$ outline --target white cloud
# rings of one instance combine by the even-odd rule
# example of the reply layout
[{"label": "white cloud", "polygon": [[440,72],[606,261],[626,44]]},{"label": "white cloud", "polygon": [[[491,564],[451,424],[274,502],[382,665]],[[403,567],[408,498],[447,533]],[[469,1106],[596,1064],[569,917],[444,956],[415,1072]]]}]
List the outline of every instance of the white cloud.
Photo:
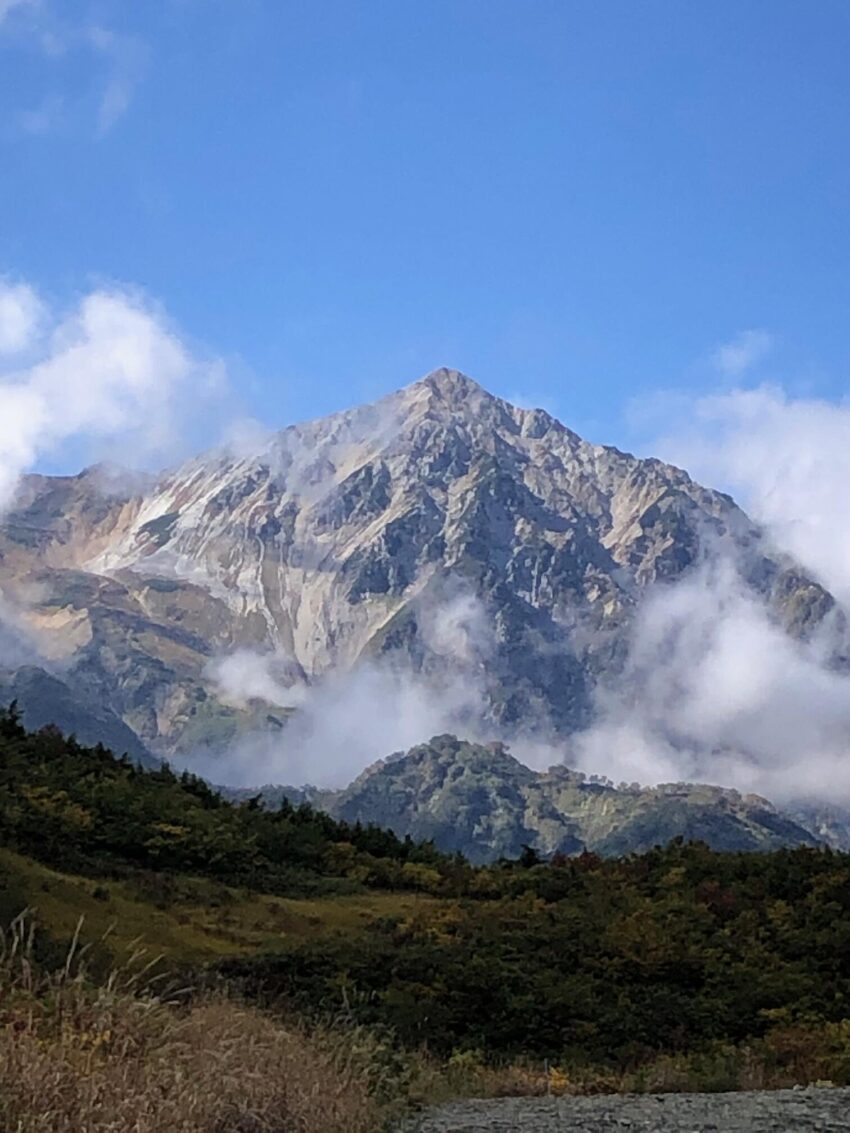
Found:
[{"label": "white cloud", "polygon": [[700,398],[684,412],[680,401],[675,402],[674,419],[665,424],[663,438],[654,446],[660,456],[686,468],[699,481],[720,486],[732,492],[745,509],[767,529],[774,542],[816,575],[823,584],[844,601],[850,604],[850,516],[847,487],[850,482],[850,403],[792,397],[774,385],[750,390],[737,389],[721,395]]},{"label": "white cloud", "polygon": [[238,694],[266,692],[271,703],[283,706],[300,705],[282,732],[248,734],[225,752],[196,753],[188,763],[194,770],[226,785],[305,784],[340,787],[346,784],[376,759],[425,741],[435,734],[452,732],[474,738],[488,738],[477,731],[485,709],[478,684],[461,679],[447,662],[444,673],[429,679],[411,671],[405,659],[391,656],[361,663],[349,672],[334,671],[312,686],[283,687],[262,663],[262,656],[242,651],[218,666],[219,692],[223,676],[227,679],[231,701]]},{"label": "white cloud", "polygon": [[733,340],[720,346],[713,356],[714,363],[725,376],[732,378],[738,378],[742,376],[764,358],[771,350],[773,343],[772,336],[764,330],[750,329],[739,333]]},{"label": "white cloud", "polygon": [[772,620],[763,604],[741,583],[732,563],[719,559],[677,584],[658,587],[639,611],[625,674],[616,686],[599,694],[599,716],[593,727],[574,740],[581,766],[622,779],[653,783],[661,781],[705,781],[759,792],[776,799],[810,796],[850,801],[850,678],[825,662],[837,625],[825,625],[818,640],[802,643],[791,638]]},{"label": "white cloud", "polygon": [[27,350],[33,341],[44,315],[43,305],[34,289],[25,283],[13,283],[0,280],[0,356],[17,354]]},{"label": "white cloud", "polygon": [[268,447],[274,436],[272,430],[257,419],[249,416],[239,416],[228,420],[223,431],[222,445],[229,453],[233,459],[238,460],[254,457]]},{"label": "white cloud", "polygon": [[493,624],[481,600],[470,590],[464,587],[446,595],[443,601],[428,600],[420,602],[418,617],[418,626],[424,642],[429,649],[439,657],[448,659],[456,666],[474,670],[492,654],[495,646]]},{"label": "white cloud", "polygon": [[804,643],[790,638],[771,616],[764,604],[740,579],[733,561],[719,556],[676,584],[657,585],[637,612],[625,671],[598,691],[594,725],[569,739],[539,732],[537,720],[526,720],[508,734],[487,719],[486,677],[481,664],[492,645],[480,602],[462,592],[427,611],[427,645],[440,660],[436,670],[413,672],[406,657],[393,654],[359,664],[351,671],[333,671],[311,686],[298,681],[293,664],[281,655],[240,650],[210,667],[220,696],[242,707],[254,698],[298,710],[281,731],[246,736],[225,752],[195,753],[190,765],[220,783],[255,786],[271,782],[341,787],[377,759],[449,731],[474,741],[506,740],[517,759],[541,769],[563,761],[586,771],[643,783],[699,781],[754,791],[780,802],[803,797],[850,801],[850,677],[828,663],[844,632],[838,619],[826,623],[815,639]]},{"label": "white cloud", "polygon": [[207,675],[212,681],[221,700],[225,703],[238,708],[245,708],[255,699],[280,707],[294,707],[304,700],[303,675],[296,664],[280,652],[263,652],[241,647],[228,655],[213,659],[207,667]]},{"label": "white cloud", "polygon": [[219,697],[226,703],[245,708],[254,698],[282,708],[298,708],[282,732],[251,734],[240,739],[234,747],[220,753],[195,753],[191,767],[226,785],[255,785],[272,782],[293,785],[343,786],[375,760],[447,732],[481,740],[493,738],[494,725],[485,722],[486,701],[484,663],[493,649],[492,630],[483,603],[459,583],[443,596],[420,597],[415,612],[423,643],[437,662],[428,673],[413,671],[406,655],[393,653],[358,663],[352,670],[333,670],[314,683],[306,684],[298,664],[281,652],[259,652],[242,648],[211,663],[207,670]]},{"label": "white cloud", "polygon": [[[4,323],[7,342],[18,349],[26,347],[33,360],[0,371],[0,510],[9,504],[20,476],[40,459],[58,453],[68,442],[99,455],[119,449],[125,458],[142,459],[166,455],[179,440],[181,422],[190,403],[194,415],[219,379],[218,366],[196,359],[161,314],[140,296],[120,289],[100,289],[87,294],[69,314],[50,313],[32,289],[23,286],[8,303],[10,314]],[[20,311],[38,312],[29,322]]]},{"label": "white cloud", "polygon": [[[802,643],[790,639],[776,624],[762,602],[741,584],[733,565],[721,560],[676,584],[659,589],[639,613],[623,684],[600,699],[598,723],[580,740],[584,765],[619,777],[654,782],[663,779],[700,779],[759,790],[770,797],[786,798],[798,793],[850,801],[850,676],[831,662],[832,653],[848,654],[846,641],[828,641],[830,632],[838,636],[844,614],[837,611],[814,642]],[[792,396],[776,385],[687,399],[679,395],[656,399],[655,416],[663,437],[649,446],[660,457],[687,469],[698,481],[728,490],[763,529],[775,548],[788,554],[833,594],[845,609],[850,608],[850,515],[846,496],[850,477],[850,403]]]}]

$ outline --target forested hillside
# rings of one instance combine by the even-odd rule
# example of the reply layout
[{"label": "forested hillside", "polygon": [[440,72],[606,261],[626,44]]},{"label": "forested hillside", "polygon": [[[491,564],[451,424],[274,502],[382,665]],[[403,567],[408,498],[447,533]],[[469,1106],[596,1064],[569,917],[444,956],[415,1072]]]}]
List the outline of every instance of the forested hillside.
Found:
[{"label": "forested hillside", "polygon": [[[673,783],[647,788],[623,783],[618,786],[598,775],[588,777],[561,764],[536,772],[512,756],[504,745],[471,743],[451,735],[442,735],[373,764],[342,791],[312,791],[310,800],[335,817],[350,822],[370,822],[417,840],[432,840],[441,850],[461,853],[470,861],[480,865],[504,857],[518,857],[527,844],[547,858],[556,853],[574,854],[586,850],[613,857],[646,850],[680,836],[689,841],[702,841],[717,850],[768,850],[797,845],[816,845],[821,839],[812,831],[823,824],[816,819],[810,826],[779,810],[764,798],[705,784]],[[275,806],[282,798],[303,795],[285,788],[262,789],[263,798]],[[850,841],[842,840],[840,825],[832,832],[834,848],[847,849]]]},{"label": "forested hillside", "polygon": [[204,781],[188,773],[176,774],[168,766],[146,770],[127,758],[117,759],[104,747],[86,748],[50,727],[31,734],[24,729],[14,706],[0,712],[0,843],[49,864],[84,873],[124,873],[135,870],[202,876],[264,892],[291,893],[349,890],[363,886],[390,889],[436,888],[443,878],[463,867],[426,844],[418,845],[372,826],[337,822],[306,804],[265,810],[252,798],[238,805],[225,800]]},{"label": "forested hillside", "polygon": [[850,1081],[850,856],[805,847],[766,854],[717,853],[700,844],[675,844],[613,862],[589,855],[534,865],[533,859],[473,873],[464,900],[448,900],[418,915],[381,921],[357,937],[299,943],[280,954],[225,964],[229,977],[240,976],[249,990],[293,998],[305,1009],[332,1002],[342,986],[358,1020],[391,1026],[408,1045],[424,1043],[446,1055],[462,1049],[512,1057],[528,1055],[621,1067],[639,1064],[661,1051],[680,1053],[768,1041],[804,1049],[826,1035],[843,1059],[829,1074]]},{"label": "forested hillside", "polygon": [[14,709],[0,713],[0,910],[7,921],[27,905],[45,909],[47,935],[58,945],[83,913],[92,929],[115,922],[118,936],[149,941],[188,976],[192,987],[225,985],[268,1008],[315,1020],[340,1016],[378,1036],[402,1063],[426,1050],[446,1066],[472,1068],[476,1090],[498,1066],[558,1065],[560,1088],[592,1089],[787,1084],[821,1078],[850,1083],[850,856],[825,848],[799,847],[764,853],[720,852],[680,839],[644,853],[608,860],[588,852],[541,861],[533,849],[482,868],[380,830],[333,820],[305,805],[266,812],[255,800],[227,803],[199,779],[116,759],[104,748],[86,748],[50,729],[32,735],[23,728]]}]

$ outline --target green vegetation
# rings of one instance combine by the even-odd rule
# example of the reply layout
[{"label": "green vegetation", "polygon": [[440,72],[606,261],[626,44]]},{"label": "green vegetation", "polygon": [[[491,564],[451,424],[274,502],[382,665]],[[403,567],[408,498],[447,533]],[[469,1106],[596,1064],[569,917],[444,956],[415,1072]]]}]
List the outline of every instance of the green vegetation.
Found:
[{"label": "green vegetation", "polygon": [[[543,772],[534,771],[513,757],[504,745],[473,743],[444,734],[378,764],[341,791],[316,791],[310,799],[335,817],[350,822],[366,820],[417,840],[433,840],[442,850],[459,852],[472,863],[485,864],[502,857],[517,858],[528,844],[547,857],[557,853],[575,854],[584,850],[614,857],[647,850],[680,836],[725,851],[766,851],[794,845],[817,845],[819,840],[810,829],[758,797],[707,785],[682,783],[651,787],[622,783],[617,787],[605,777],[584,774],[560,765]],[[834,816],[835,848],[850,848],[850,841],[841,846],[841,818]],[[283,792],[271,788],[263,797],[278,801]],[[825,815],[813,816],[821,829]]]},{"label": "green vegetation", "polygon": [[278,811],[264,810],[254,798],[237,805],[225,800],[204,781],[188,773],[178,775],[166,766],[148,771],[127,759],[115,759],[104,747],[85,748],[51,727],[32,734],[23,729],[14,706],[0,713],[0,843],[43,862],[77,873],[120,876],[144,870],[157,875],[190,874],[265,893],[308,895],[361,890],[365,887],[405,890],[434,890],[467,867],[426,844],[418,845],[372,826],[339,822],[305,804],[295,807],[284,802]]},{"label": "green vegetation", "polygon": [[254,799],[228,803],[198,779],[163,769],[148,771],[48,730],[29,735],[13,711],[0,714],[0,909],[0,924],[33,906],[45,934],[34,939],[36,958],[56,961],[82,914],[93,970],[102,973],[137,940],[199,988],[227,989],[264,1010],[244,1024],[262,1029],[268,1019],[307,1020],[309,1033],[356,1034],[395,1086],[406,1099],[461,1093],[760,1087],[825,1079],[850,1084],[850,854],[800,846],[761,854],[717,852],[683,840],[620,859],[557,854],[545,862],[529,847],[517,858],[481,868],[384,831],[331,819],[306,805],[267,812]]},{"label": "green vegetation", "polygon": [[58,871],[12,851],[0,850],[0,925],[7,924],[26,907],[33,909],[40,932],[58,943],[50,952],[55,955],[72,936],[80,916],[84,917],[86,941],[98,942],[94,952],[108,964],[138,941],[152,954],[164,957],[167,966],[184,968],[278,948],[285,941],[304,940],[335,932],[354,934],[376,920],[411,916],[419,909],[436,905],[435,899],[415,892],[388,892],[365,889],[358,893],[291,898],[236,888],[200,877],[144,871],[126,871],[119,877],[81,876]]},{"label": "green vegetation", "polygon": [[605,860],[589,855],[526,867],[516,864],[476,871],[464,900],[443,900],[438,908],[375,923],[356,936],[295,942],[276,955],[226,962],[222,969],[229,979],[239,978],[249,994],[284,998],[306,1010],[344,998],[359,1022],[390,1026],[408,1046],[424,1045],[445,1057],[468,1050],[493,1058],[538,1057],[623,1070],[669,1055],[756,1043],[778,1033],[809,1036],[824,1029],[842,1037],[841,1057],[827,1076],[850,1082],[850,857],[830,851],[800,848],[759,855],[717,853],[700,844],[676,843],[630,859]]}]

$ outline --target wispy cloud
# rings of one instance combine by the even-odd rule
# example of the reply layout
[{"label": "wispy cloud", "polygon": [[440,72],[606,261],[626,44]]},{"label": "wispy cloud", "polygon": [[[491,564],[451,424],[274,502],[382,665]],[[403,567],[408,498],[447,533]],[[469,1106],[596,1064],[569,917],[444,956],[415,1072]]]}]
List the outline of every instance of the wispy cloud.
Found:
[{"label": "wispy cloud", "polygon": [[108,73],[100,98],[98,111],[97,132],[101,137],[108,133],[128,109],[135,90],[143,75],[147,60],[147,49],[138,38],[120,35],[103,27],[97,26],[89,29],[88,37],[92,47],[106,59]]},{"label": "wispy cloud", "polygon": [[670,402],[674,413],[663,423],[662,434],[653,447],[660,456],[686,468],[697,480],[726,488],[764,526],[775,543],[796,558],[828,588],[850,605],[850,524],[848,520],[847,486],[850,481],[850,402],[793,397],[777,385],[763,385],[753,389],[736,389],[686,402],[678,398]]},{"label": "wispy cloud", "polygon": [[[767,545],[789,556],[839,600],[812,640],[796,641],[777,625],[776,612],[743,583],[736,563],[717,557],[677,583],[658,587],[638,613],[623,681],[600,696],[598,721],[577,745],[586,768],[644,781],[702,779],[755,790],[779,799],[799,795],[850,800],[850,669],[837,659],[848,656],[847,613],[850,608],[850,530],[846,489],[850,478],[850,401],[794,396],[778,385],[763,384],[694,397],[678,392],[653,398],[652,419],[641,420],[641,430],[655,435],[640,447],[685,469],[698,481],[730,492],[765,532]],[[731,364],[745,365],[744,350]]]},{"label": "wispy cloud", "polygon": [[223,702],[245,708],[256,700],[288,710],[298,708],[287,724],[285,734],[257,732],[243,737],[226,751],[195,752],[191,767],[230,785],[254,785],[265,782],[312,783],[324,786],[342,786],[378,757],[411,747],[437,733],[454,732],[475,739],[490,739],[498,729],[486,719],[486,669],[495,647],[492,620],[481,600],[460,581],[443,592],[421,595],[416,604],[416,623],[425,649],[432,661],[427,671],[417,671],[403,651],[359,661],[351,670],[341,666],[309,682],[297,660],[280,651],[263,653],[243,648],[212,661],[206,673]]},{"label": "wispy cloud", "polygon": [[[43,60],[46,85],[55,77],[57,62],[71,55],[88,56],[88,66],[95,77],[91,84],[96,100],[94,131],[96,137],[101,138],[108,134],[127,111],[147,67],[148,47],[142,40],[101,24],[90,24],[81,19],[71,20],[50,0],[0,0],[0,27],[13,11],[28,9],[34,14],[30,18],[19,21],[19,41],[34,48]],[[90,94],[64,89],[47,93],[36,106],[18,111],[13,120],[19,134],[44,135],[86,113],[91,123]]]},{"label": "wispy cloud", "polygon": [[58,126],[62,119],[64,107],[64,101],[59,95],[53,95],[45,98],[43,102],[35,108],[23,111],[18,115],[18,125],[21,132],[29,135],[36,136],[48,134]]},{"label": "wispy cloud", "polygon": [[721,556],[674,585],[658,586],[639,609],[623,678],[599,693],[597,722],[573,742],[581,767],[620,779],[648,782],[705,781],[757,792],[780,801],[800,797],[850,801],[850,768],[846,759],[850,734],[850,675],[829,663],[833,648],[841,644],[843,629],[840,617],[827,621],[812,641],[796,641],[780,627],[766,606],[742,581],[732,561]]},{"label": "wispy cloud", "polygon": [[766,331],[759,329],[751,329],[740,332],[735,338],[719,347],[713,355],[714,364],[726,376],[732,378],[740,378],[760,362],[770,351],[773,345],[773,336]]},{"label": "wispy cloud", "polygon": [[42,302],[34,289],[26,283],[5,281],[0,277],[0,356],[18,354],[24,351],[30,346],[43,319],[44,309]]}]

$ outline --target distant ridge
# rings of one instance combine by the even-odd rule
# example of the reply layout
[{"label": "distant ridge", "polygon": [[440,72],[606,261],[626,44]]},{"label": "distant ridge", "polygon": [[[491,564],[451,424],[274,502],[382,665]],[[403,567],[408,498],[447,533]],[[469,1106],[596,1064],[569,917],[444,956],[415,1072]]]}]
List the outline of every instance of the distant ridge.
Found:
[{"label": "distant ridge", "polygon": [[[592,851],[608,857],[641,852],[679,837],[689,841],[703,841],[716,850],[765,851],[785,846],[822,844],[809,828],[762,798],[708,785],[670,784],[652,788],[622,787],[557,766],[546,772],[535,772],[512,757],[502,744],[473,744],[445,734],[371,766],[343,791],[263,789],[266,804],[273,807],[285,796],[294,802],[310,801],[344,822],[372,823],[418,841],[431,840],[444,852],[460,852],[476,865],[500,858],[518,859],[526,846],[546,857]],[[842,848],[850,849],[850,838]]]}]

